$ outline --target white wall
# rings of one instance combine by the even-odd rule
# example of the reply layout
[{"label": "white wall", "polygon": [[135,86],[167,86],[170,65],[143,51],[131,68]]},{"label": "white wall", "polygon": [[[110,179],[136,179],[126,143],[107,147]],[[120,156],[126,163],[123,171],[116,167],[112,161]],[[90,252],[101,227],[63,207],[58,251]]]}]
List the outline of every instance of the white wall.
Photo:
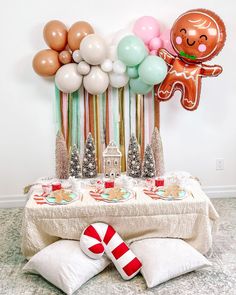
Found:
[{"label": "white wall", "polygon": [[[153,15],[169,27],[180,13],[192,8],[202,7],[211,9],[222,17],[227,27],[228,36],[225,48],[219,56],[215,58],[212,62],[222,65],[225,72],[217,78],[206,78],[203,83],[200,107],[196,112],[187,112],[180,105],[178,96],[168,102],[161,105],[161,128],[165,151],[166,165],[168,170],[181,169],[189,171],[200,178],[205,186],[221,186],[236,185],[236,124],[235,120],[236,100],[236,84],[235,63],[233,59],[236,53],[236,36],[235,1],[218,1],[214,0],[196,1],[182,0],[176,1],[164,0],[166,1],[152,0],[147,1],[127,0],[112,1],[98,0],[75,1],[43,0],[38,1],[26,0],[2,0],[0,14],[1,41],[0,54],[0,147],[0,195],[21,194],[23,186],[44,175],[54,175],[54,111],[53,107],[54,93],[53,83],[35,75],[31,67],[31,61],[33,56],[37,51],[46,47],[43,40],[42,33],[44,24],[51,19],[60,19],[69,26],[78,20],[87,20],[94,26],[97,31],[105,35],[117,31],[126,26],[135,19],[143,15]],[[215,158],[225,158],[225,171],[215,171]]]}]

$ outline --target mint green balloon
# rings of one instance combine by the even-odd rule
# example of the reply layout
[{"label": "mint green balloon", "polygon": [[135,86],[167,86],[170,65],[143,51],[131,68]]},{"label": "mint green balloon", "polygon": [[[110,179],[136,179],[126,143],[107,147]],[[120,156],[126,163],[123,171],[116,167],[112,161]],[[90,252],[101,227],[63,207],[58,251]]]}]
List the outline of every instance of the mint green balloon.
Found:
[{"label": "mint green balloon", "polygon": [[137,94],[146,94],[152,90],[153,86],[151,85],[149,85],[142,81],[143,80],[139,77],[135,79],[130,79],[130,87],[133,92]]},{"label": "mint green balloon", "polygon": [[136,67],[127,67],[127,75],[131,78],[137,78],[139,76],[138,73],[138,68]]},{"label": "mint green balloon", "polygon": [[147,55],[147,51],[144,44],[142,40],[135,36],[132,35],[122,38],[118,45],[117,51],[118,59],[120,60],[126,65],[131,67],[140,64]]},{"label": "mint green balloon", "polygon": [[166,77],[168,68],[164,60],[161,58],[157,56],[153,56],[149,55],[151,56],[147,56],[139,66],[138,70],[140,78],[146,83],[150,85],[153,85],[161,83],[165,78]]}]

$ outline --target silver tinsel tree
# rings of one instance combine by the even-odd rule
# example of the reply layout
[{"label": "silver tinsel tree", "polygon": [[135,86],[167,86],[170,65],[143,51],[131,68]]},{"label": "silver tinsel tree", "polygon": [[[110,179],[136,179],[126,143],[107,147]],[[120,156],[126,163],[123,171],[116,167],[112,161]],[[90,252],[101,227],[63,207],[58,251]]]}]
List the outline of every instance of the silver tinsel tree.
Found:
[{"label": "silver tinsel tree", "polygon": [[69,158],[68,160],[68,155],[66,143],[63,134],[60,132],[58,132],[56,138],[56,152],[55,150],[56,158],[56,177],[60,179],[66,179],[69,177],[68,164]]},{"label": "silver tinsel tree", "polygon": [[76,178],[80,178],[82,177],[80,161],[79,151],[77,146],[78,145],[74,144],[71,149],[70,154],[70,160],[69,171],[69,175]]},{"label": "silver tinsel tree", "polygon": [[90,134],[89,132],[86,142],[84,152],[84,154],[82,166],[82,173],[83,177],[88,178],[92,178],[97,176],[97,173],[96,156],[94,143],[91,132]]},{"label": "silver tinsel tree", "polygon": [[159,131],[157,127],[155,127],[155,128],[152,135],[151,141],[151,145],[155,161],[156,175],[159,176],[163,175],[165,172],[164,163],[164,159],[162,142],[161,137]]},{"label": "silver tinsel tree", "polygon": [[133,177],[141,177],[141,163],[140,148],[137,142],[137,140],[133,133],[130,138],[128,150],[127,165],[127,175]]},{"label": "silver tinsel tree", "polygon": [[142,168],[142,177],[145,178],[150,178],[155,177],[156,173],[155,168],[155,162],[152,150],[151,145],[148,144],[145,149],[145,151]]}]

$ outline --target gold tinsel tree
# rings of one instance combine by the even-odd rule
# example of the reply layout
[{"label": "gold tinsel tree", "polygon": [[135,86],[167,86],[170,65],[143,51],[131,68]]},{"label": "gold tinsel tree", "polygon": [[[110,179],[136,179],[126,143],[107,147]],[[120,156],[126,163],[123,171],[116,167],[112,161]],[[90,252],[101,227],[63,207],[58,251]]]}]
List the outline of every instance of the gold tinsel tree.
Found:
[{"label": "gold tinsel tree", "polygon": [[68,167],[69,161],[68,153],[66,143],[63,135],[60,131],[57,133],[56,140],[56,152],[55,150],[56,156],[56,177],[60,179],[67,179],[69,176],[69,171]]},{"label": "gold tinsel tree", "polygon": [[163,175],[165,172],[164,163],[164,159],[162,142],[161,137],[159,131],[157,127],[155,127],[155,128],[152,135],[151,141],[151,145],[155,161],[156,175],[159,176]]}]

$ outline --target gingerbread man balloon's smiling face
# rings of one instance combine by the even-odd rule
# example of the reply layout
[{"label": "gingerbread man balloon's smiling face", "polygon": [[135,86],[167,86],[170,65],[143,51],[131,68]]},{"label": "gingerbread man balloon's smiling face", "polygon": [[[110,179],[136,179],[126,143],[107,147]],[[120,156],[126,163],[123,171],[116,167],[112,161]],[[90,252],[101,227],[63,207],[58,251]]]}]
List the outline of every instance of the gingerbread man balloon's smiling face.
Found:
[{"label": "gingerbread man balloon's smiling face", "polygon": [[225,29],[223,22],[216,14],[211,11],[203,9],[199,9],[195,10],[191,10],[181,15],[175,22],[172,28],[171,36],[171,40],[173,48],[180,57],[188,62],[201,62],[209,60],[219,53],[223,46],[226,38]]}]

